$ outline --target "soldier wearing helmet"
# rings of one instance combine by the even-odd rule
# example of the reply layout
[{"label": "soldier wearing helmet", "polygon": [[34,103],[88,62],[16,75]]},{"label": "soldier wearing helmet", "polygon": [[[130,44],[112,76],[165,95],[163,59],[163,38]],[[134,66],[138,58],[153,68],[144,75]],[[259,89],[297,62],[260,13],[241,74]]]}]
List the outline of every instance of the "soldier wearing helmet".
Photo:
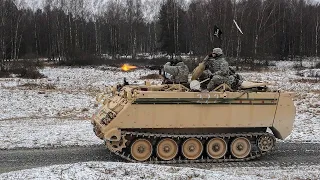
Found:
[{"label": "soldier wearing helmet", "polygon": [[207,85],[207,90],[212,91],[213,89],[221,84],[225,83],[231,87],[233,83],[235,80],[233,76],[230,76],[229,68],[229,64],[228,63],[223,56],[223,52],[221,48],[214,48],[211,54],[210,54],[206,57],[204,61],[205,69],[204,74],[205,74],[211,78],[208,84]]},{"label": "soldier wearing helmet", "polygon": [[183,62],[181,57],[179,57],[170,62],[168,62],[164,65],[163,69],[166,73],[170,74],[170,80],[175,83],[186,83],[188,82],[188,78],[189,70],[188,66]]}]

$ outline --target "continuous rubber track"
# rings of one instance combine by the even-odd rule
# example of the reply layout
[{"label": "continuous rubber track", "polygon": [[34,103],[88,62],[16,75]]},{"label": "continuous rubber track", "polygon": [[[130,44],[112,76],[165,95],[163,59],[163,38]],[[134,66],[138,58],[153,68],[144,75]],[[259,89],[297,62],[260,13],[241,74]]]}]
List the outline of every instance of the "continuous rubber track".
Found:
[{"label": "continuous rubber track", "polygon": [[[245,137],[252,140],[251,141],[252,150],[247,157],[242,159],[238,159],[234,157],[230,154],[226,155],[222,158],[218,159],[213,159],[208,156],[202,156],[197,159],[193,160],[188,159],[184,158],[180,153],[174,159],[165,161],[162,160],[157,157],[156,153],[153,153],[153,155],[145,161],[140,163],[168,164],[195,163],[201,163],[224,162],[236,162],[240,161],[241,162],[253,160],[261,157],[266,155],[274,149],[274,145],[269,151],[265,152],[260,151],[257,146],[255,149],[256,143],[256,139],[262,135],[266,135],[272,137],[275,143],[275,138],[272,134],[265,132],[236,133],[214,134],[202,134],[204,135],[198,134],[194,135],[186,134],[187,135],[179,134],[162,134],[148,133],[136,132],[122,131],[122,136],[124,136],[130,141],[126,144],[130,144],[130,145],[125,148],[121,152],[110,149],[115,155],[119,156],[124,159],[131,162],[140,162],[133,158],[130,152],[131,140],[142,138],[147,139],[154,145],[162,138],[170,138],[176,141],[180,140],[185,140],[189,138],[196,138],[202,140],[207,140],[214,137],[223,138],[230,143],[233,138],[241,137]],[[206,146],[203,144],[204,148]]]}]

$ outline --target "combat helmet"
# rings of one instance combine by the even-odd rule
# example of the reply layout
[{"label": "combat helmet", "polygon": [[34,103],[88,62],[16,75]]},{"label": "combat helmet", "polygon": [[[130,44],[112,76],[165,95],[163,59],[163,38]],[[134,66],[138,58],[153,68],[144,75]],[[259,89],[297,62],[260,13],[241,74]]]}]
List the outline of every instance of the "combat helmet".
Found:
[{"label": "combat helmet", "polygon": [[212,52],[212,53],[217,55],[218,56],[224,55],[223,54],[223,52],[221,48],[214,48]]}]

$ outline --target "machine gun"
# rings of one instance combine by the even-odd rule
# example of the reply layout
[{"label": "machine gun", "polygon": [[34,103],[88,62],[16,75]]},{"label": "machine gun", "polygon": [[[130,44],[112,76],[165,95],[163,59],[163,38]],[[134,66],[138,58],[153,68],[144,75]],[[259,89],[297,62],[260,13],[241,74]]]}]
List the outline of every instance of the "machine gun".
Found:
[{"label": "machine gun", "polygon": [[121,87],[123,87],[127,85],[129,85],[129,84],[126,79],[126,77],[124,77],[123,82],[123,84],[118,84],[116,87],[118,92],[119,91],[123,88]]},{"label": "machine gun", "polygon": [[[164,70],[164,66],[162,65],[160,69],[159,67],[159,75],[160,75],[162,76],[164,80],[163,80],[162,84],[172,84],[173,82],[166,76],[166,72]],[[180,59],[174,58],[176,59],[171,60],[170,62],[170,66],[174,66],[181,62],[184,62]]]}]

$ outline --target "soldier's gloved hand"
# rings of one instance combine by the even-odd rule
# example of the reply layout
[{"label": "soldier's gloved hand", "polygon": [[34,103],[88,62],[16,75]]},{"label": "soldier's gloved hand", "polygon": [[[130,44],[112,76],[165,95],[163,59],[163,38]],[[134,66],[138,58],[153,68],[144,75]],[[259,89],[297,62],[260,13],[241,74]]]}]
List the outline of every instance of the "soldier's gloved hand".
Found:
[{"label": "soldier's gloved hand", "polygon": [[175,66],[179,61],[176,59],[173,60],[169,62],[171,62],[171,66]]},{"label": "soldier's gloved hand", "polygon": [[164,65],[171,65],[171,62],[168,62]]}]

